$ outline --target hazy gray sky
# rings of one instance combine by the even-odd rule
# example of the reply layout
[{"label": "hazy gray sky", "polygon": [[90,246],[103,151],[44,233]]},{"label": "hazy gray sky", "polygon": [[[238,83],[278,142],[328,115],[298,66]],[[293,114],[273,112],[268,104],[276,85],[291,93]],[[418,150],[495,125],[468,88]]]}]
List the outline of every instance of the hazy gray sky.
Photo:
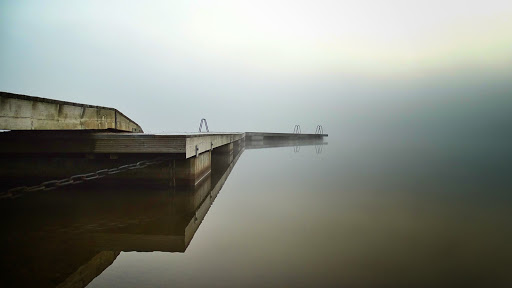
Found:
[{"label": "hazy gray sky", "polygon": [[[495,95],[494,89],[505,93],[512,65],[512,2],[495,0],[485,1],[376,1],[368,0],[346,1],[264,1],[1,1],[0,10],[0,90],[17,93],[84,103],[116,107],[140,124],[147,132],[196,130],[202,117],[207,118],[213,131],[241,131],[252,130],[291,131],[294,124],[301,124],[304,132],[314,130],[317,123],[332,129],[365,119],[393,118],[393,112],[414,111],[418,105],[423,107],[435,99],[440,103],[446,99],[462,99],[458,95],[473,99]],[[474,87],[492,86],[485,94]]]}]

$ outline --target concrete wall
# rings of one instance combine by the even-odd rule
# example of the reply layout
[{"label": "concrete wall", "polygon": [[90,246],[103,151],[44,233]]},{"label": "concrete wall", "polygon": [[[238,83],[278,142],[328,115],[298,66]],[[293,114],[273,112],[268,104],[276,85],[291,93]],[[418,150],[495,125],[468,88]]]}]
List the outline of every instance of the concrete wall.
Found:
[{"label": "concrete wall", "polygon": [[[233,160],[234,143],[230,143],[216,148],[212,151],[212,165],[214,164],[220,167],[227,167]],[[239,141],[234,141],[237,142]]]},{"label": "concrete wall", "polygon": [[201,181],[210,173],[211,169],[211,152],[207,151],[202,153],[197,156],[186,159],[175,160],[174,174],[175,182],[175,186],[193,186],[197,184]]},{"label": "concrete wall", "polygon": [[186,139],[186,158],[192,157],[196,155],[216,148],[232,142],[237,141],[245,137],[244,133],[224,133],[220,134],[208,133],[203,134],[190,135]]},{"label": "concrete wall", "polygon": [[16,94],[4,92],[0,92],[0,129],[11,130],[59,130],[114,129],[132,132],[143,132],[141,127],[120,112],[113,108],[103,107],[60,101],[49,99]]}]

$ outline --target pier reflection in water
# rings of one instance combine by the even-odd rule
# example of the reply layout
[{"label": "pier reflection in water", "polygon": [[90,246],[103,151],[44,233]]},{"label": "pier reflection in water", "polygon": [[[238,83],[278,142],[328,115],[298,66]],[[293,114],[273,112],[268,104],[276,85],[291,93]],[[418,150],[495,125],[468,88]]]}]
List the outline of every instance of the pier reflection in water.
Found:
[{"label": "pier reflection in water", "polygon": [[[0,287],[84,287],[110,265],[114,262],[121,251],[131,251],[148,252],[154,251],[171,252],[185,252],[200,225],[243,151],[243,146],[226,153],[213,153],[211,161],[211,170],[202,177],[196,186],[173,187],[171,174],[164,177],[155,177],[148,181],[135,180],[131,181],[125,177],[115,180],[105,178],[86,182],[49,191],[26,192],[14,199],[5,199],[0,202],[0,212],[3,220],[0,253],[2,257],[0,269]],[[30,162],[40,165],[42,161],[51,166],[51,162],[79,163],[83,166],[74,168],[89,171],[97,167],[97,161],[89,161],[88,167],[82,159],[43,159],[33,158],[20,160],[16,165],[30,169]],[[14,182],[34,183],[45,177],[15,177]],[[172,159],[147,169],[154,172],[173,165]],[[4,178],[2,182],[5,187],[17,186]],[[10,171],[15,174],[21,175],[24,171]],[[56,167],[48,167],[55,172]]]},{"label": "pier reflection in water", "polygon": [[[109,181],[108,177],[54,190],[34,193],[0,203],[3,216],[1,286],[148,287],[234,287],[247,286],[262,287],[511,287],[512,228],[509,223],[512,216],[511,178],[507,174],[511,153],[496,153],[487,146],[474,145],[464,152],[440,145],[436,153],[425,153],[422,147],[382,140],[368,141],[346,137],[322,146],[314,143],[295,149],[297,143],[246,143],[243,154],[212,155],[212,171],[193,189],[171,188],[168,181],[127,181]],[[161,165],[143,169],[156,172]]]}]

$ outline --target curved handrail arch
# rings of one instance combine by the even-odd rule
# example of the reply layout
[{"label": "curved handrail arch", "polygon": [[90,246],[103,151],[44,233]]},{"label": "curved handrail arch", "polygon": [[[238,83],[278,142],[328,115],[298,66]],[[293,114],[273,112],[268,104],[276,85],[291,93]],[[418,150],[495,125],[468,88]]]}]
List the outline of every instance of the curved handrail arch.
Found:
[{"label": "curved handrail arch", "polygon": [[202,128],[203,124],[204,123],[206,131],[207,132],[209,132],[209,130],[207,122],[205,118],[202,118],[200,124],[199,128],[199,132],[202,132]]}]

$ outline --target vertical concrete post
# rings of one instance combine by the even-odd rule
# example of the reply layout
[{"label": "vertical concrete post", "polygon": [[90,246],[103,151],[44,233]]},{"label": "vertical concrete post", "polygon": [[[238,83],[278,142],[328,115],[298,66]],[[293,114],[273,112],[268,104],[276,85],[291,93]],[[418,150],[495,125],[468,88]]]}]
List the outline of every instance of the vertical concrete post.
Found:
[{"label": "vertical concrete post", "polygon": [[229,166],[233,159],[233,154],[234,146],[233,142],[228,144],[224,145],[218,147],[213,150],[212,159],[213,164],[214,162],[215,167],[220,167]]},{"label": "vertical concrete post", "polygon": [[211,171],[211,151],[206,151],[196,156],[187,159],[175,160],[174,174],[176,186],[195,186],[205,178]]},{"label": "vertical concrete post", "polygon": [[244,144],[244,138],[238,140],[233,142],[233,148],[234,154],[235,154],[240,151]]}]

